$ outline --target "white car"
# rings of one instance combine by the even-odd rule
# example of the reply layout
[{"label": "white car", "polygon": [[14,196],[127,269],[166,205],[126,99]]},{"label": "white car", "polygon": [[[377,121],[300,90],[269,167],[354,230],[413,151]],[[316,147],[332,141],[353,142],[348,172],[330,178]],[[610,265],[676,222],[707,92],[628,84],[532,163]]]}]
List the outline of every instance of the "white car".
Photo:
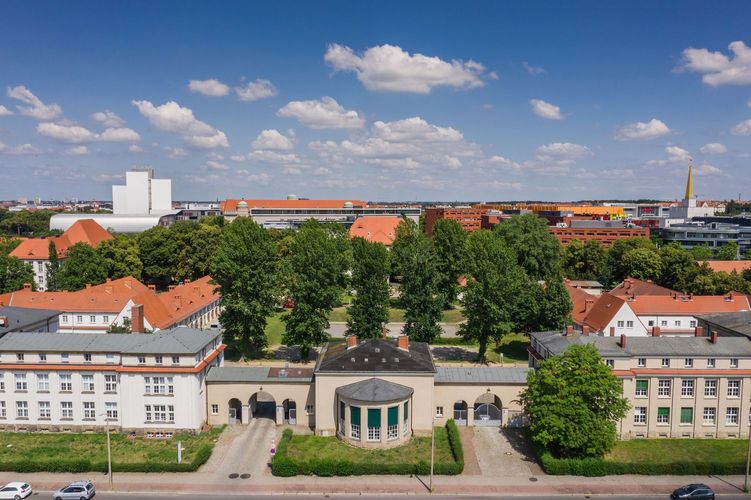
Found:
[{"label": "white car", "polygon": [[18,500],[26,498],[32,495],[32,489],[29,484],[21,482],[12,482],[0,487],[0,499],[9,499]]}]

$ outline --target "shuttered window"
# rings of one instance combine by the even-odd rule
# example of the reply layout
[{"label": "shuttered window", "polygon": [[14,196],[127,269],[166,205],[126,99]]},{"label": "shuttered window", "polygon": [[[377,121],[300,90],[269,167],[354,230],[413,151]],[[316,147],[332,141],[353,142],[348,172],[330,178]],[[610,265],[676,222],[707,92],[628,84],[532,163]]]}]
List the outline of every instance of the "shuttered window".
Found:
[{"label": "shuttered window", "polygon": [[350,409],[351,416],[350,417],[350,424],[354,424],[359,426],[361,421],[361,412],[360,408],[355,406],[351,406]]}]

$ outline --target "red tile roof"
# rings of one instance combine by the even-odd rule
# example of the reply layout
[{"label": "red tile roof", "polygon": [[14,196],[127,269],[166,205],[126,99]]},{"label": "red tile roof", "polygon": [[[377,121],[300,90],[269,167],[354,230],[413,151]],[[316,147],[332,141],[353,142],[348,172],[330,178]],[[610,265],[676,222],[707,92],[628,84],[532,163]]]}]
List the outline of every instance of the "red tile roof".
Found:
[{"label": "red tile roof", "polygon": [[59,258],[64,258],[69,247],[77,243],[85,243],[93,247],[97,246],[103,241],[108,240],[114,237],[92,219],[83,219],[77,221],[60,236],[47,238],[30,238],[22,241],[20,245],[13,250],[10,255],[22,260],[49,260],[49,245],[50,241],[54,241]]},{"label": "red tile roof", "polygon": [[573,305],[572,316],[573,321],[578,324],[583,324],[584,318],[586,317],[588,300],[590,305],[590,309],[599,298],[599,296],[595,296],[584,291],[581,288],[574,286],[567,280],[565,284]]},{"label": "red tile roof", "polygon": [[228,213],[237,213],[237,204],[241,201],[245,201],[250,209],[257,208],[275,208],[304,209],[325,208],[330,209],[343,208],[345,203],[352,203],[355,207],[359,206],[362,207],[367,206],[366,202],[359,200],[311,200],[307,199],[289,200],[274,200],[228,199],[221,202],[221,211],[223,214]]},{"label": "red tile roof", "polygon": [[619,297],[634,296],[669,296],[678,292],[658,285],[650,281],[646,281],[634,278],[627,278],[608,293]]},{"label": "red tile roof", "polygon": [[626,301],[619,297],[606,293],[600,296],[586,315],[581,324],[587,325],[594,331],[603,331],[610,323],[615,315]]},{"label": "red tile roof", "polygon": [[671,296],[663,296],[637,297],[633,300],[628,301],[629,306],[638,315],[662,314],[667,315],[692,315],[747,311],[751,310],[751,304],[748,297],[741,294],[734,293],[722,296],[694,296],[678,294]]},{"label": "red tile roof", "polygon": [[396,216],[365,216],[357,219],[350,228],[349,233],[349,237],[361,237],[371,242],[378,242],[391,247],[395,238],[396,228],[403,219]]},{"label": "red tile roof", "polygon": [[716,272],[722,271],[730,274],[734,271],[739,274],[741,274],[747,269],[751,269],[751,260],[721,260],[717,261],[699,261],[699,264],[706,264],[711,269]]}]

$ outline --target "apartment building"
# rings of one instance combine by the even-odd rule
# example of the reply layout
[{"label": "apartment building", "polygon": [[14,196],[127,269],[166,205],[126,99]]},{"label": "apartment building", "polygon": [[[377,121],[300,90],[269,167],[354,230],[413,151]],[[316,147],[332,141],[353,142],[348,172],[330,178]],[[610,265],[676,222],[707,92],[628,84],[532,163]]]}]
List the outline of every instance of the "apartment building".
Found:
[{"label": "apartment building", "polygon": [[699,327],[694,336],[685,338],[657,337],[603,337],[567,332],[540,332],[531,334],[530,366],[537,368],[541,360],[563,353],[571,345],[589,344],[596,348],[612,371],[623,382],[623,393],[630,405],[627,416],[618,423],[617,429],[621,439],[640,438],[731,438],[748,437],[751,412],[751,340],[741,337],[720,337],[713,331],[708,338]]},{"label": "apartment building", "polygon": [[31,333],[11,332],[0,338],[0,431],[68,431],[79,432],[100,430],[106,427],[123,432],[134,432],[153,437],[171,437],[174,433],[199,431],[206,420],[206,396],[205,377],[211,367],[223,365],[223,351],[225,347],[221,342],[221,331],[217,329],[199,330],[182,327],[151,334],[114,334],[106,335]]}]

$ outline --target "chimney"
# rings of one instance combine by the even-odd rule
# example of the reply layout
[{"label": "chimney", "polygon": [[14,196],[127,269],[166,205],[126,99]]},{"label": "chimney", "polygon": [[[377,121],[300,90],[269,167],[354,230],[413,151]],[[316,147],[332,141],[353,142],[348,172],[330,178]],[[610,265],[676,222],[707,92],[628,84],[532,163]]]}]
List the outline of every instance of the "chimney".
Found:
[{"label": "chimney", "polygon": [[389,329],[385,326],[387,325],[383,325],[382,328],[382,337],[384,340],[388,339]]},{"label": "chimney", "polygon": [[615,328],[616,327],[612,326],[609,328],[609,332],[611,337],[615,336]]},{"label": "chimney", "polygon": [[191,279],[189,278],[185,278],[184,280],[184,284],[188,284],[191,283]]},{"label": "chimney", "polygon": [[168,291],[173,291],[175,289],[175,285],[169,285],[168,287]]},{"label": "chimney", "polygon": [[569,336],[573,334],[573,325],[568,325],[566,326],[565,335]]},{"label": "chimney", "polygon": [[148,284],[147,286],[150,291],[154,292],[156,291],[156,287],[155,284]]},{"label": "chimney", "polygon": [[625,349],[627,344],[627,337],[625,334],[621,334],[620,336],[620,340],[619,344],[621,348]]},{"label": "chimney", "polygon": [[658,326],[653,326],[652,329],[652,336],[655,337],[659,337],[661,333],[660,327]]},{"label": "chimney", "polygon": [[596,301],[592,298],[587,298],[585,301],[585,312],[589,312],[592,308],[595,302]]},{"label": "chimney", "polygon": [[144,308],[142,304],[134,304],[131,309],[131,333],[144,333]]},{"label": "chimney", "polygon": [[712,344],[716,344],[717,342],[718,335],[717,331],[711,331],[711,336],[710,340]]},{"label": "chimney", "polygon": [[351,349],[357,346],[358,344],[358,340],[357,336],[353,335],[350,335],[346,337],[347,347],[347,349]]},{"label": "chimney", "polygon": [[703,327],[699,326],[698,325],[695,329],[695,337],[703,337],[704,331]]},{"label": "chimney", "polygon": [[583,325],[582,327],[582,331],[583,335],[588,336],[590,333],[590,326],[588,325]]},{"label": "chimney", "polygon": [[86,283],[85,288],[87,289],[89,289],[93,286],[89,283]]},{"label": "chimney", "polygon": [[407,335],[400,335],[397,340],[397,347],[400,349],[404,350],[409,351],[409,347],[410,343],[409,338]]},{"label": "chimney", "polygon": [[111,278],[107,277],[109,278],[106,278],[106,283],[110,283],[112,281]]},{"label": "chimney", "polygon": [[32,290],[32,286],[31,283],[24,283],[23,286],[23,290],[27,290],[30,291]]}]

